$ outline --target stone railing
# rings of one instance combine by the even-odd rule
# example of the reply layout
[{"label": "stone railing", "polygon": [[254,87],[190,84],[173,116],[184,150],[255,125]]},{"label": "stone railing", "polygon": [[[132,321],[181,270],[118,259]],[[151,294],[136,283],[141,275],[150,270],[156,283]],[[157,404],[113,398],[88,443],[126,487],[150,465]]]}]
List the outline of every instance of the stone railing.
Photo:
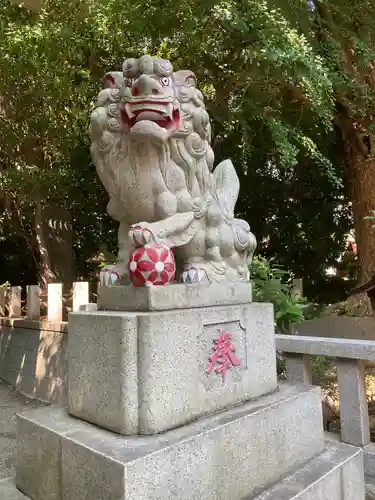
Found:
[{"label": "stone railing", "polygon": [[[0,287],[0,317],[18,318],[25,317],[29,320],[39,320],[41,316],[41,309],[42,301],[46,303],[46,321],[63,322],[64,308],[63,285],[59,283],[54,284],[48,284],[46,296],[42,298],[40,286],[36,285],[30,285],[26,287],[26,302],[24,308],[22,302],[22,286]],[[78,311],[82,306],[86,306],[89,302],[89,282],[74,282],[72,288],[72,293],[71,302],[73,311]]]},{"label": "stone railing", "polygon": [[311,356],[319,355],[334,358],[337,369],[337,376],[340,404],[341,440],[345,443],[364,448],[365,454],[365,473],[370,476],[375,476],[375,443],[370,443],[370,435],[369,418],[365,382],[365,363],[369,361],[375,361],[375,342],[373,341],[301,336],[297,335],[276,335],[276,349],[282,352],[285,358],[286,376],[288,382],[298,384],[312,384],[312,373]]},{"label": "stone railing", "polygon": [[66,400],[67,392],[67,336],[68,330],[66,322],[56,321],[57,322],[32,320],[23,317],[18,319],[0,318],[0,379],[6,382],[29,397],[34,398],[50,403],[62,403]]},{"label": "stone railing", "polygon": [[[61,284],[50,284],[44,296],[39,287],[32,285],[25,290],[20,287],[0,287],[0,378],[28,396],[47,402],[64,403],[67,396],[67,342],[68,324],[63,319],[66,314],[66,302],[63,296],[63,288]],[[89,304],[89,284],[85,282],[77,282],[73,284],[71,297],[69,297],[69,310],[75,311],[96,308],[95,304]]]}]

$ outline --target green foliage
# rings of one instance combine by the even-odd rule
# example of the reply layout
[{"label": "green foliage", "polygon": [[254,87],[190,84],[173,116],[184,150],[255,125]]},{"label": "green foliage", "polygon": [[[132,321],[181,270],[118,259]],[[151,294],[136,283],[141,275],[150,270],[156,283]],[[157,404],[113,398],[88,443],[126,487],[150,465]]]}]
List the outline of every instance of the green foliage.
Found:
[{"label": "green foliage", "polygon": [[275,265],[263,258],[258,256],[253,259],[251,267],[251,276],[253,288],[253,297],[254,301],[263,302],[268,302],[273,303],[275,315],[275,323],[278,330],[285,333],[291,333],[292,326],[302,322],[304,319],[304,309],[306,306],[306,300],[293,290],[290,281],[291,277],[290,273]]},{"label": "green foliage", "polygon": [[[289,334],[293,333],[293,327],[311,317],[312,313],[306,311],[309,303],[297,293],[293,292],[291,284],[291,274],[278,266],[274,265],[262,257],[256,256],[253,261],[251,267],[253,291],[253,300],[260,302],[268,302],[273,304],[275,315],[275,325],[278,333],[284,333]],[[322,385],[326,384],[327,373],[332,369],[333,363],[333,359],[322,356],[313,356],[312,361],[313,384],[318,385]],[[286,375],[285,370],[285,360],[282,353],[277,353],[277,370],[279,378],[285,379]]]},{"label": "green foliage", "polygon": [[335,98],[340,107],[344,107],[351,118],[360,120],[355,125],[360,128],[358,132],[369,132],[372,125],[372,119],[369,113],[375,109],[373,99],[374,92],[373,69],[373,63],[375,56],[375,50],[372,42],[375,32],[375,23],[373,17],[373,2],[365,0],[358,1],[340,0],[319,0],[316,4],[314,20],[315,24],[315,32],[318,36],[319,43],[316,47],[323,57],[332,82]]},{"label": "green foliage", "polygon": [[[7,118],[1,128],[4,141],[1,155],[3,162],[17,161],[13,168],[7,170],[2,187],[24,186],[28,192],[45,185],[49,195],[60,196],[56,186],[69,187],[74,173],[70,169],[71,152],[83,140],[87,145],[86,132],[88,111],[99,86],[99,79],[108,68],[119,66],[122,57],[147,50],[168,57],[181,67],[193,67],[203,84],[213,88],[211,110],[222,129],[223,138],[234,128],[245,138],[261,127],[268,144],[268,158],[273,158],[283,167],[292,167],[297,164],[300,150],[318,162],[328,164],[318,150],[314,135],[318,128],[325,132],[331,127],[332,87],[321,58],[315,54],[306,37],[293,27],[281,9],[264,0],[250,0],[246,2],[217,0],[170,2],[134,2],[115,0],[100,3],[93,0],[48,0],[45,11],[38,15],[24,11],[7,0],[0,0],[0,90],[4,97]],[[298,101],[294,106],[288,94],[295,89],[304,101],[304,111]],[[312,121],[307,128],[301,121],[301,111],[307,112]]]},{"label": "green foliage", "polygon": [[334,366],[334,362],[335,362],[334,358],[330,358],[323,356],[313,356],[311,362],[312,360],[312,381],[314,385],[327,386],[327,376],[332,370]]},{"label": "green foliage", "polygon": [[[217,159],[232,158],[240,176],[242,189],[237,213],[250,222],[265,255],[275,257],[284,267],[308,278],[317,276],[338,257],[351,222],[347,207],[347,197],[342,188],[343,168],[341,158],[336,159],[335,136],[332,118],[334,113],[334,91],[338,83],[335,58],[339,56],[339,47],[329,40],[324,50],[317,50],[312,31],[314,18],[305,0],[180,0],[131,0],[48,0],[44,11],[36,14],[17,6],[10,0],[0,0],[0,94],[2,98],[0,120],[0,191],[16,198],[53,200],[64,204],[72,210],[76,235],[77,258],[81,267],[103,238],[115,242],[116,228],[105,214],[106,196],[91,165],[87,131],[89,111],[100,86],[101,77],[107,70],[120,68],[122,59],[148,52],[170,58],[176,67],[194,69],[205,93],[214,131],[214,147]],[[353,79],[340,69],[345,86]]]}]

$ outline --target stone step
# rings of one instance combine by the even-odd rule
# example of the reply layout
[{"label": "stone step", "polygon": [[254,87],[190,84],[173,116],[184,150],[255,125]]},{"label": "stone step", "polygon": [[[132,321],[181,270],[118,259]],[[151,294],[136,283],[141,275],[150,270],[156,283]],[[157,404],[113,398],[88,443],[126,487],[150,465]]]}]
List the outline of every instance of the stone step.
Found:
[{"label": "stone step", "polygon": [[[364,500],[365,496],[363,480],[363,462],[362,451],[347,445],[327,443],[327,448],[323,453],[308,463],[293,474],[266,491],[251,500]],[[0,481],[0,500],[28,500],[26,496],[16,489],[14,477]],[[366,500],[373,497],[366,495]]]},{"label": "stone step", "polygon": [[152,436],[124,437],[70,417],[62,408],[46,408],[18,416],[16,482],[19,489],[33,500],[138,500],[142,499],[153,500],[206,500],[211,497],[217,500],[240,500],[263,489],[289,474],[324,450],[324,443],[320,395],[313,389],[285,385],[276,393],[200,420],[196,422],[165,433]]},{"label": "stone step", "polygon": [[320,455],[274,486],[255,497],[251,500],[364,500],[365,496],[363,457],[362,449],[343,444],[335,444],[327,442],[325,451]]},{"label": "stone step", "polygon": [[15,479],[13,478],[8,478],[6,479],[0,480],[0,500],[28,500],[26,496],[22,494],[19,490],[16,489],[15,483]]}]

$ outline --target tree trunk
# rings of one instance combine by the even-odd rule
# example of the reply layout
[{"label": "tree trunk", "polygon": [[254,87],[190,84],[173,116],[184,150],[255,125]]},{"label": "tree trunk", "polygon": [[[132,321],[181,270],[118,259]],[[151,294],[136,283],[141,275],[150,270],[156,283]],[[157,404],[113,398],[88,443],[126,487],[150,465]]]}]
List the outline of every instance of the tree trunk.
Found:
[{"label": "tree trunk", "polygon": [[346,167],[346,171],[350,192],[350,198],[352,202],[352,207],[358,255],[358,283],[362,284],[369,280],[375,271],[375,229],[372,229],[372,221],[365,219],[375,208],[375,159],[370,157],[366,158],[358,151],[356,156],[351,155],[350,159],[347,158]]}]

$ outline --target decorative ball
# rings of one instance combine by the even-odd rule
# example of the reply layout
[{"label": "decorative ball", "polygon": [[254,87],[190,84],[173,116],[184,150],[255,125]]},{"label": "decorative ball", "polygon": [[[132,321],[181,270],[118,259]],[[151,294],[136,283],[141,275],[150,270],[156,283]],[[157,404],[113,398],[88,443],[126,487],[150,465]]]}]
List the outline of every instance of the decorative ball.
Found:
[{"label": "decorative ball", "polygon": [[174,255],[170,248],[161,244],[151,244],[146,246],[134,249],[131,253],[129,259],[129,277],[134,286],[143,286],[147,284],[158,285],[164,285],[170,283],[174,278],[176,270]]}]

